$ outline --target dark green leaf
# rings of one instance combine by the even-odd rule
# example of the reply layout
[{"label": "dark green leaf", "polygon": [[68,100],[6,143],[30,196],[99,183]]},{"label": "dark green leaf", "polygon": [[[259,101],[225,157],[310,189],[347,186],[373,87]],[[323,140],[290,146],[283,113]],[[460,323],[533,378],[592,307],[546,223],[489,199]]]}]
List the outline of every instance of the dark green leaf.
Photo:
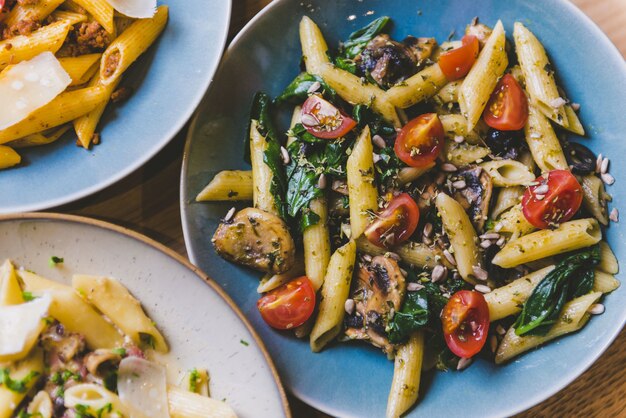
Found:
[{"label": "dark green leaf", "polygon": [[338,55],[335,59],[335,65],[336,67],[344,70],[350,73],[355,74],[357,73],[357,66],[354,60],[346,58],[339,56]]},{"label": "dark green leaf", "polygon": [[305,127],[301,123],[297,123],[287,132],[288,136],[297,138],[299,141],[308,143],[313,144],[320,144],[328,141],[316,137],[307,131]]},{"label": "dark green leaf", "polygon": [[285,103],[300,104],[307,99],[309,88],[316,82],[320,83],[324,97],[331,101],[334,101],[336,97],[336,93],[321,77],[307,73],[301,73],[295,78],[275,100],[277,104]]},{"label": "dark green leaf", "polygon": [[372,136],[377,134],[386,137],[393,137],[396,133],[395,128],[384,120],[381,116],[375,113],[369,106],[361,104],[362,105],[356,105],[353,109],[353,117],[357,124],[359,130],[366,126],[369,126]]},{"label": "dark green leaf", "polygon": [[274,198],[279,215],[284,219],[286,219],[286,206],[284,198],[287,188],[287,182],[284,165],[281,152],[281,145],[277,140],[268,138],[267,139],[267,147],[264,153],[263,159],[265,164],[269,167],[272,172],[272,181],[270,187],[270,191]]},{"label": "dark green leaf", "polygon": [[523,306],[522,311],[516,321],[515,326],[516,335],[545,335],[557,321],[565,303],[574,298],[587,293],[591,290],[595,278],[594,267],[600,262],[599,246],[594,246],[566,257],[557,264],[535,288]]},{"label": "dark green leaf", "polygon": [[426,291],[423,289],[416,292],[408,292],[401,310],[395,313],[387,328],[390,343],[397,344],[405,341],[411,333],[422,328],[427,324],[429,317],[428,297]]},{"label": "dark green leaf", "polygon": [[306,160],[305,156],[301,152],[301,143],[295,140],[288,148],[290,156],[290,162],[287,167],[287,174],[288,184],[286,198],[288,215],[295,219],[299,215],[304,208],[308,208],[311,201],[316,198],[322,196],[322,191],[317,187],[319,175],[316,172],[312,164]]},{"label": "dark green leaf", "polygon": [[62,264],[64,261],[64,259],[60,257],[55,256],[51,256],[50,260],[49,261],[50,266],[53,267],[57,265],[58,264]]},{"label": "dark green leaf", "polygon": [[364,27],[350,34],[349,39],[340,46],[340,55],[347,58],[353,59],[362,51],[370,40],[383,31],[390,19],[388,16],[382,16]]},{"label": "dark green leaf", "polygon": [[271,115],[271,110],[272,100],[265,92],[257,92],[254,96],[250,112],[249,124],[245,133],[244,144],[244,161],[250,164],[250,135],[251,121],[255,119],[258,123],[258,129],[262,136],[271,138],[272,139],[277,139],[278,137]]}]

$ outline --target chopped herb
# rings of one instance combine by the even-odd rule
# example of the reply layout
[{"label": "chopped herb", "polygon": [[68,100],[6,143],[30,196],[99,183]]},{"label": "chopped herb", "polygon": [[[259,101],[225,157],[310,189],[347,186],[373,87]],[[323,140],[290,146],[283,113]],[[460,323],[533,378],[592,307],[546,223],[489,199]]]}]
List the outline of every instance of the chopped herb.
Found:
[{"label": "chopped herb", "polygon": [[350,73],[355,74],[357,73],[357,66],[354,60],[347,58],[342,57],[338,55],[335,59],[335,65],[336,67],[344,70]]},{"label": "chopped herb", "polygon": [[64,261],[64,259],[56,256],[51,256],[50,260],[49,261],[50,266],[53,267],[57,265],[58,264],[62,264]]},{"label": "chopped herb", "polygon": [[395,127],[385,121],[383,117],[375,113],[369,106],[361,104],[362,105],[356,105],[353,109],[353,117],[356,122],[359,129],[361,129],[367,125],[370,129],[372,137],[377,134],[386,137],[392,137],[396,135]]},{"label": "chopped herb", "polygon": [[516,335],[545,335],[557,321],[566,302],[589,292],[593,287],[595,276],[594,267],[600,262],[600,251],[597,245],[573,254],[566,257],[562,260],[540,281],[524,304],[521,312],[514,325]]},{"label": "chopped herb", "polygon": [[34,294],[30,293],[32,292],[25,291],[23,292],[22,293],[22,298],[27,302],[34,300],[37,297],[32,295]]},{"label": "chopped herb", "polygon": [[197,385],[199,380],[199,374],[198,370],[195,368],[190,371],[189,378],[189,391],[193,393],[198,393],[198,389]]},{"label": "chopped herb", "polygon": [[40,376],[40,372],[32,371],[26,376],[20,380],[13,380],[10,376],[10,371],[7,367],[3,369],[0,369],[0,385],[4,386],[8,389],[13,392],[20,393],[27,393],[29,383],[39,376]]},{"label": "chopped herb", "polygon": [[110,403],[108,403],[96,411],[97,413],[97,418],[103,418],[101,417],[105,414],[110,414],[112,411],[112,404]]},{"label": "chopped herb", "polygon": [[82,404],[78,404],[73,407],[76,414],[75,415],[76,418],[97,418],[92,414],[90,412],[90,407],[86,405]]},{"label": "chopped herb", "polygon": [[122,347],[118,348],[111,349],[113,353],[118,355],[122,357],[125,357],[127,353],[126,349]]},{"label": "chopped herb", "polygon": [[246,341],[242,339],[241,338],[240,343],[245,346],[249,346],[249,343]]}]

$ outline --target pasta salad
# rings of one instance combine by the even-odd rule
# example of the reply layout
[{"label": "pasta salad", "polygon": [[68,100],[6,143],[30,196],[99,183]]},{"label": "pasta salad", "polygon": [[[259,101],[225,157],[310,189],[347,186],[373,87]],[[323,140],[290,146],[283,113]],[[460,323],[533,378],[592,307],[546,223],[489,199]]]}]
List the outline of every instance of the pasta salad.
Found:
[{"label": "pasta salad", "polygon": [[[254,97],[245,156],[253,170],[222,171],[197,195],[197,201],[251,201],[253,206],[237,211],[233,207],[222,220],[211,240],[219,256],[265,273],[259,285],[258,311],[268,325],[309,339],[311,350],[318,353],[331,342],[363,341],[380,348],[395,364],[387,408],[387,417],[403,416],[417,400],[422,369],[463,370],[479,355],[502,364],[539,345],[582,328],[592,315],[604,312],[600,298],[618,287],[618,262],[602,236],[602,227],[619,220],[617,209],[608,212],[605,186],[613,183],[608,160],[567,137],[586,134],[577,114],[579,105],[569,101],[557,83],[543,44],[520,21],[515,23],[511,41],[507,40],[502,21],[490,27],[473,19],[461,40],[439,43],[433,38],[409,36],[398,42],[385,33],[390,17],[379,17],[331,50],[317,24],[305,15],[300,24],[303,71],[274,99],[261,91]],[[275,125],[275,113],[293,109],[290,127],[283,136]]]},{"label": "pasta salad", "polygon": [[[73,275],[71,287],[43,277],[24,269],[16,269],[8,259],[0,267],[0,418],[23,417],[51,418],[56,417],[96,418],[163,417],[181,418],[236,417],[234,411],[224,402],[209,397],[209,377],[207,369],[191,369],[177,386],[167,381],[172,367],[162,365],[159,356],[169,352],[168,344],[154,323],[146,314],[140,304],[120,282],[113,278],[87,275]],[[63,260],[53,256],[51,263],[59,263]]]}]

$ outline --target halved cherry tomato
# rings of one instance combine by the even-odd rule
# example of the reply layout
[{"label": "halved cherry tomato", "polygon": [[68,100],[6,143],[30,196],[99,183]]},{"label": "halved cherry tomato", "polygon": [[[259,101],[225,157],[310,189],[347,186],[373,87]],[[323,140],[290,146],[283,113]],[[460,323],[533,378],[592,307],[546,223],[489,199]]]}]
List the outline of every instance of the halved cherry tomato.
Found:
[{"label": "halved cherry tomato", "polygon": [[456,355],[462,358],[469,358],[480,352],[487,339],[490,322],[488,306],[484,297],[481,293],[475,291],[461,290],[452,295],[442,312],[442,322],[445,341],[452,352]]},{"label": "halved cherry tomato", "polygon": [[428,113],[421,115],[407,123],[401,130],[396,139],[394,146],[394,150],[399,159],[408,165],[414,167],[423,167],[432,163],[439,155],[444,143],[444,129],[436,113]]},{"label": "halved cherry tomato", "polygon": [[495,129],[502,130],[518,130],[523,128],[528,118],[528,101],[524,92],[518,83],[512,75],[506,74],[500,79],[489,100],[484,111],[483,118],[487,125]]},{"label": "halved cherry tomato", "polygon": [[266,294],[258,300],[257,306],[264,321],[276,329],[290,329],[303,324],[312,314],[314,310],[316,301],[316,294],[311,282],[306,276],[302,276],[271,291]]},{"label": "halved cherry tomato", "polygon": [[335,106],[318,95],[312,95],[304,102],[301,112],[301,122],[308,132],[319,138],[326,139],[333,139],[343,136],[349,132],[355,127],[357,123]]},{"label": "halved cherry tomato", "polygon": [[543,176],[536,179],[537,185],[527,188],[522,200],[523,213],[526,219],[534,226],[538,228],[544,229],[558,224],[570,220],[579,209],[583,198],[582,188],[573,174],[566,170],[553,170]]},{"label": "halved cherry tomato", "polygon": [[439,58],[439,65],[446,78],[450,81],[458,80],[466,75],[474,64],[479,53],[479,41],[477,37],[473,35],[465,35],[462,39],[462,46],[441,54]]},{"label": "halved cherry tomato", "polygon": [[0,13],[2,12],[5,5],[5,0],[0,0]]},{"label": "halved cherry tomato", "polygon": [[420,215],[419,208],[416,202],[406,193],[402,193],[392,199],[386,208],[380,213],[376,217],[370,225],[366,229],[364,233],[370,242],[380,247],[393,246],[406,241],[414,232],[418,224]]}]

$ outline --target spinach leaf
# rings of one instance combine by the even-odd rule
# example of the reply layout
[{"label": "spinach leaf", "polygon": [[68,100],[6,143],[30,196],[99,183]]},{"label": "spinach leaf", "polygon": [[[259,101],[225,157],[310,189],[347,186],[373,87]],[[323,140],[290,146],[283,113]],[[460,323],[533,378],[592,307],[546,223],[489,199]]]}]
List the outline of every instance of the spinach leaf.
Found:
[{"label": "spinach leaf", "polygon": [[254,96],[250,112],[249,122],[245,133],[244,146],[244,161],[250,163],[250,136],[251,120],[257,120],[259,132],[264,136],[274,138],[278,138],[274,125],[271,118],[271,106],[272,102],[270,96],[263,92],[257,92]]},{"label": "spinach leaf", "polygon": [[357,66],[354,60],[346,58],[339,56],[338,55],[335,59],[335,65],[336,67],[344,70],[350,73],[355,74],[357,73]]},{"label": "spinach leaf", "polygon": [[382,32],[385,27],[390,20],[389,16],[382,16],[364,27],[350,34],[347,41],[344,42],[340,47],[340,56],[347,58],[352,59],[359,55],[369,41],[373,39],[377,35]]},{"label": "spinach leaf", "polygon": [[395,128],[376,113],[367,105],[360,104],[362,105],[356,105],[353,109],[353,117],[357,124],[359,130],[368,125],[372,136],[377,134],[386,137],[392,137],[396,135]]},{"label": "spinach leaf", "polygon": [[28,389],[28,384],[34,379],[38,377],[41,373],[34,371],[32,371],[26,375],[23,379],[19,380],[15,380],[10,377],[10,371],[7,367],[3,369],[0,369],[0,385],[2,385],[11,391],[17,393],[26,393]]},{"label": "spinach leaf", "polygon": [[392,147],[385,147],[379,151],[380,160],[375,167],[378,174],[379,184],[384,184],[392,187],[397,181],[397,176],[400,169],[406,166],[396,155]]},{"label": "spinach leaf", "polygon": [[264,153],[263,160],[272,172],[272,181],[270,187],[270,191],[274,198],[277,210],[282,219],[286,219],[286,204],[284,198],[287,188],[287,181],[285,173],[284,163],[282,158],[281,147],[280,143],[275,139],[268,137],[266,137],[267,147]]},{"label": "spinach leaf", "polygon": [[594,268],[600,261],[600,254],[598,245],[565,257],[557,264],[535,288],[523,306],[522,311],[516,321],[514,327],[517,335],[545,335],[557,321],[560,314],[566,302],[589,292],[593,286],[595,277]]},{"label": "spinach leaf", "polygon": [[288,151],[291,158],[287,168],[287,174],[288,184],[286,197],[287,205],[287,214],[295,219],[304,208],[308,208],[311,201],[316,198],[322,196],[322,191],[317,187],[319,175],[316,171],[314,166],[307,160],[302,146],[297,140],[288,146]]},{"label": "spinach leaf", "polygon": [[299,142],[304,142],[312,144],[322,143],[326,141],[316,137],[307,131],[305,127],[300,123],[296,123],[287,133],[288,136],[297,138]]},{"label": "spinach leaf", "polygon": [[429,313],[428,298],[426,289],[415,292],[408,292],[402,307],[401,311],[396,312],[389,324],[387,329],[389,341],[394,344],[400,343],[405,341],[413,331],[416,331],[422,328],[427,324],[429,317]]},{"label": "spinach leaf", "polygon": [[285,89],[275,100],[275,103],[279,104],[286,103],[301,104],[308,96],[308,90],[315,82],[319,82],[322,88],[322,93],[328,100],[333,101],[336,99],[336,91],[329,86],[321,77],[304,72],[299,74]]}]

